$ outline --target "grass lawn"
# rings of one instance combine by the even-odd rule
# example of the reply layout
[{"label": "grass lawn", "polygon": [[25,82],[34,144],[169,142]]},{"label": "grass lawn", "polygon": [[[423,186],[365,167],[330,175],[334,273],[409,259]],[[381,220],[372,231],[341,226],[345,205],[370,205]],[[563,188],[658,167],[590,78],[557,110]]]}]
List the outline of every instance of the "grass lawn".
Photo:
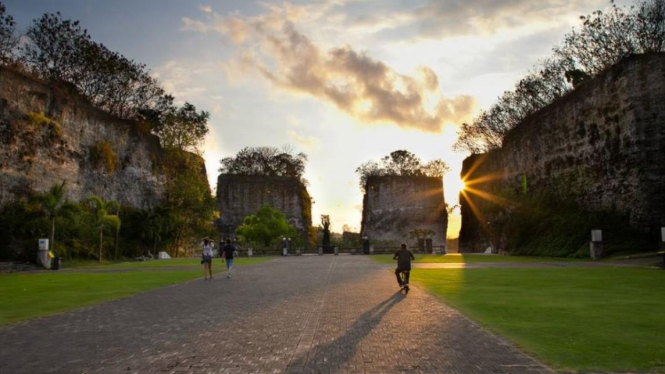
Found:
[{"label": "grass lawn", "polygon": [[[33,273],[0,274],[0,326],[28,319],[56,313],[79,307],[94,305],[106,301],[130,296],[156,288],[179,283],[203,277],[202,265],[198,259],[175,260],[151,261],[156,264],[171,261],[172,266],[180,266],[197,265],[202,268],[195,270],[151,271],[146,262],[128,263],[120,263],[107,266],[98,266],[94,269],[111,268],[136,268],[137,271],[105,272],[74,272],[60,271]],[[243,258],[234,263],[240,266],[254,264],[271,260],[267,257]],[[213,272],[221,272],[224,268],[218,259],[213,266]]]},{"label": "grass lawn", "polygon": [[423,286],[472,319],[513,342],[542,361],[559,369],[608,371],[641,370],[665,372],[665,298],[663,294],[665,271],[653,269],[625,268],[606,268],[518,269],[469,269],[417,270],[412,273],[412,281]]},{"label": "grass lawn", "polygon": [[[100,268],[121,269],[144,268],[182,267],[191,266],[202,266],[200,262],[201,258],[178,258],[174,259],[142,261],[120,262],[104,262],[100,263],[97,261],[63,261],[63,268],[78,268],[89,269]],[[257,257],[247,258],[243,257],[234,259],[234,265],[242,266],[255,264],[271,260],[271,257]],[[213,258],[213,268],[223,265],[220,258]]]},{"label": "grass lawn", "polygon": [[[417,263],[472,263],[503,262],[540,262],[563,261],[583,261],[578,259],[538,257],[518,256],[489,255],[477,254],[457,254],[435,255],[414,254]],[[396,261],[392,259],[393,255],[374,255],[370,256],[371,259],[380,263],[396,263]]]}]

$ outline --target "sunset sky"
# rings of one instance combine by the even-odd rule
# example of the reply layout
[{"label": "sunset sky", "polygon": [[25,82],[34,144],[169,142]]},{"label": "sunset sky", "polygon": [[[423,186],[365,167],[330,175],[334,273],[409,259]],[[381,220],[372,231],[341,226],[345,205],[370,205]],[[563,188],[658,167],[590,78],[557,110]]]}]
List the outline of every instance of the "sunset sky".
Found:
[{"label": "sunset sky", "polygon": [[[441,157],[452,169],[444,179],[446,202],[456,205],[461,161],[468,155],[451,151],[459,125],[490,106],[501,92],[508,90],[540,59],[549,55],[552,46],[562,41],[564,34],[579,24],[579,16],[610,5],[607,0],[505,0],[432,1],[426,0],[332,0],[283,2],[242,0],[214,1],[150,0],[4,0],[8,12],[17,20],[20,32],[43,13],[60,11],[65,18],[80,20],[94,40],[137,61],[146,63],[165,88],[181,102],[188,101],[211,113],[210,133],[203,147],[210,183],[215,188],[220,158],[232,156],[246,146],[289,146],[296,152],[305,152],[309,158],[305,177],[310,181],[309,191],[314,199],[313,214],[315,226],[320,214],[330,214],[334,230],[341,230],[343,223],[359,230],[363,203],[355,170],[364,161],[378,159],[397,149],[407,149],[427,161]],[[452,216],[448,236],[456,237],[459,230],[459,215]]]}]

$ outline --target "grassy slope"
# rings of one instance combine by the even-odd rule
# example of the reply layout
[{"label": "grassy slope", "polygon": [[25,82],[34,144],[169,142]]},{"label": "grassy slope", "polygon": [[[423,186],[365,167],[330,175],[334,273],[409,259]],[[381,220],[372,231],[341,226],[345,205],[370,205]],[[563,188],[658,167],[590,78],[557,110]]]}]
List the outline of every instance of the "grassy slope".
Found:
[{"label": "grassy slope", "polygon": [[[134,267],[141,271],[104,272],[66,272],[68,271],[10,274],[0,275],[0,326],[19,321],[61,312],[83,306],[88,306],[115,299],[130,296],[156,288],[203,277],[203,271],[199,260],[175,260],[164,266],[181,266],[196,265],[201,266],[200,270],[151,271],[146,262],[136,263],[126,263],[95,267],[94,269]],[[249,265],[270,260],[270,258],[245,258],[237,261],[237,265]],[[218,260],[213,267],[213,271],[220,272],[223,268]]]},{"label": "grassy slope", "polygon": [[578,370],[648,370],[665,372],[665,298],[662,291],[665,280],[665,272],[658,270],[627,268],[567,268],[563,269],[467,269],[421,270],[413,271],[412,278],[471,318],[507,338],[545,362],[558,368]]}]

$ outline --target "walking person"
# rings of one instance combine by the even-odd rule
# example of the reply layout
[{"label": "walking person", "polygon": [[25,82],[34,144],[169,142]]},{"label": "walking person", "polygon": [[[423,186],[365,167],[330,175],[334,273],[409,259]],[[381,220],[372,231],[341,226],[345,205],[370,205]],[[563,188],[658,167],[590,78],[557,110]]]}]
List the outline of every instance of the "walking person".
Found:
[{"label": "walking person", "polygon": [[[409,286],[409,280],[411,268],[411,260],[415,260],[413,253],[409,250],[407,248],[406,244],[402,243],[400,248],[393,257],[393,260],[397,260],[397,267],[395,271],[396,278],[399,285],[401,289],[404,289],[405,293],[408,293],[410,289]],[[402,273],[405,276],[402,279]]]},{"label": "walking person", "polygon": [[227,278],[231,278],[231,272],[233,265],[234,257],[236,253],[236,247],[231,244],[231,240],[227,238],[226,243],[221,252],[222,262],[226,261],[227,273]]},{"label": "walking person", "polygon": [[203,241],[203,246],[202,261],[201,261],[204,266],[204,280],[207,280],[209,274],[209,279],[212,279],[212,264],[213,248],[214,244],[210,239],[206,238]]}]

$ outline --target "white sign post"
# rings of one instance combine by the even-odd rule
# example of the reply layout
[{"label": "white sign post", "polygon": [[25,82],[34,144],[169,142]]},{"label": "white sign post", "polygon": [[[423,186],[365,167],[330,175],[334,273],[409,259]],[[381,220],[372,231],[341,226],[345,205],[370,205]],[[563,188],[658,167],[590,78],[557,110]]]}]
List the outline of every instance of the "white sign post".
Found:
[{"label": "white sign post", "polygon": [[51,259],[48,254],[49,250],[49,239],[48,239],[43,238],[38,240],[39,249],[38,254],[38,262],[42,264],[45,268],[49,269],[51,266]]},{"label": "white sign post", "polygon": [[602,234],[602,230],[592,230],[591,232],[592,240],[590,244],[590,257],[595,260],[595,259],[599,259],[603,257],[604,253],[603,249]]}]

